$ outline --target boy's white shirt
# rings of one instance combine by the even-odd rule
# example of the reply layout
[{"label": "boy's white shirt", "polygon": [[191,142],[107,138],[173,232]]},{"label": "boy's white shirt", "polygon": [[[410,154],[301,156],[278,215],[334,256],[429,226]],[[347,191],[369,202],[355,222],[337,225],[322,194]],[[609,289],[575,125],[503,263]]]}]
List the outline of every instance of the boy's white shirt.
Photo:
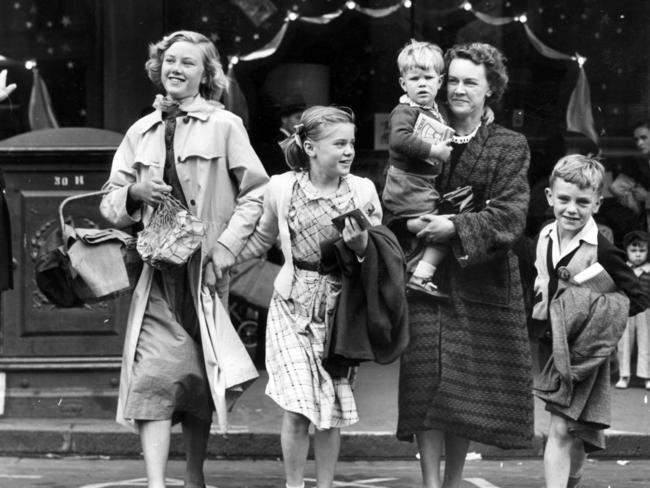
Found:
[{"label": "boy's white shirt", "polygon": [[579,247],[582,241],[586,242],[595,246],[598,241],[598,227],[593,217],[590,217],[584,227],[577,233],[573,237],[566,247],[560,251],[560,242],[557,223],[557,220],[550,224],[546,234],[550,239],[552,243],[552,262],[554,266],[564,257]]}]

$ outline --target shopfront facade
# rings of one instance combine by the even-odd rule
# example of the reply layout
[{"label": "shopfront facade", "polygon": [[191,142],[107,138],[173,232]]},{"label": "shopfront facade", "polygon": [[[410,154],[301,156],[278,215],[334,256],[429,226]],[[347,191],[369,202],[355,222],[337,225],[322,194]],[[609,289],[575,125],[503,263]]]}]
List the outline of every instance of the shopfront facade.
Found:
[{"label": "shopfront facade", "polygon": [[[220,51],[224,65],[243,95],[235,110],[246,121],[254,147],[270,137],[277,126],[277,107],[286,97],[298,95],[307,103],[350,105],[357,115],[357,159],[353,171],[370,176],[380,188],[387,156],[386,119],[400,95],[396,58],[400,48],[412,38],[437,43],[444,49],[457,42],[480,41],[496,44],[509,58],[510,87],[500,106],[494,107],[497,122],[525,134],[533,150],[534,178],[543,178],[556,140],[568,136],[564,143],[594,138],[606,158],[634,158],[636,153],[631,136],[631,124],[650,115],[650,5],[646,2],[507,0],[464,2],[460,0],[190,0],[186,1],[18,0],[0,4],[0,69],[8,69],[8,79],[20,85],[10,100],[0,104],[0,166],[5,173],[14,234],[15,290],[3,294],[0,309],[0,373],[3,380],[3,413],[8,416],[113,416],[127,297],[69,311],[54,308],[33,286],[33,258],[43,234],[56,218],[58,203],[69,194],[97,190],[107,178],[111,158],[120,137],[135,120],[149,111],[156,92],[143,71],[149,45],[175,29],[192,29],[207,35]],[[33,128],[35,67],[48,92],[50,109],[59,128],[97,128],[91,145],[78,133],[48,145],[33,136],[19,136]],[[593,117],[592,132],[566,134],[568,109],[582,69],[590,90],[579,109]],[[90,202],[76,211],[95,219],[96,205]]]}]

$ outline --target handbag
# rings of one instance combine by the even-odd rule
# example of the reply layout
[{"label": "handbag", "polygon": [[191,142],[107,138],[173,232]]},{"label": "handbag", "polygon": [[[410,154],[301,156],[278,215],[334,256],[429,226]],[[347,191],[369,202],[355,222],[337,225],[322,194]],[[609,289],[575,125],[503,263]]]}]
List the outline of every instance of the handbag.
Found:
[{"label": "handbag", "polygon": [[59,227],[53,227],[44,238],[44,242],[37,254],[35,262],[35,278],[38,288],[48,300],[58,307],[73,307],[105,300],[127,292],[134,288],[142,270],[142,263],[135,248],[135,238],[123,230],[114,229],[76,228],[70,219],[67,224],[63,215],[65,205],[74,200],[106,194],[108,189],[69,197],[63,200],[59,207]]},{"label": "handbag", "polygon": [[457,214],[471,212],[476,210],[473,191],[471,186],[465,186],[444,194],[438,202],[438,214]]}]

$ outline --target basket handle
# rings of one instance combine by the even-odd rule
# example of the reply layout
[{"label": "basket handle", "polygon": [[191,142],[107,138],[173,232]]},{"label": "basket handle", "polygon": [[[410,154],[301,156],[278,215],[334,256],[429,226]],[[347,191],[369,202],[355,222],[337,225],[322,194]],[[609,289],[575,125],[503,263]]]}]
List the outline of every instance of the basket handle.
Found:
[{"label": "basket handle", "polygon": [[72,201],[90,197],[103,195],[109,193],[113,189],[105,189],[102,190],[91,192],[75,195],[70,196],[66,198],[60,203],[59,208],[59,219],[61,231],[63,233],[65,229],[65,225],[63,213],[64,206],[68,203]]}]

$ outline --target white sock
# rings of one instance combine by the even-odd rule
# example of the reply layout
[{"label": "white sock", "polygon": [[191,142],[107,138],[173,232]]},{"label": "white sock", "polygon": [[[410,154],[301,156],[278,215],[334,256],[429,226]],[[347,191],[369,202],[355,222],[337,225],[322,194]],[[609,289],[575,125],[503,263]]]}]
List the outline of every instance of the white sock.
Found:
[{"label": "white sock", "polygon": [[414,271],[413,275],[419,278],[432,278],[437,268],[433,265],[421,260],[418,263]]},{"label": "white sock", "polygon": [[294,487],[290,486],[287,482],[286,484],[286,488],[305,488],[305,485],[303,480],[303,483],[300,485]]}]

